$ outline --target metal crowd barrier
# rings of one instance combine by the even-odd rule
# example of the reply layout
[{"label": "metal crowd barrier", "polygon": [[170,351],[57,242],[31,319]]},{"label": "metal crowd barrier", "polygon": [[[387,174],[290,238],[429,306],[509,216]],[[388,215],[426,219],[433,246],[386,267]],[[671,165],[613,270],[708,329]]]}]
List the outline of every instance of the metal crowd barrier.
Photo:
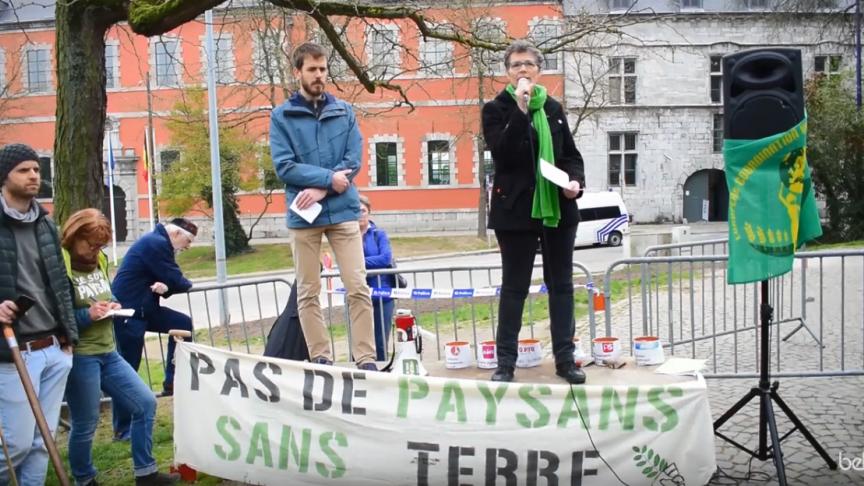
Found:
[{"label": "metal crowd barrier", "polygon": [[719,239],[692,241],[681,243],[657,245],[647,247],[642,255],[646,257],[659,256],[683,256],[688,255],[692,256],[701,255],[724,255],[728,253],[728,238]]},{"label": "metal crowd barrier", "polygon": [[[726,283],[727,255],[707,255],[630,258],[614,262],[606,272],[604,286],[605,311],[604,334],[620,337],[625,350],[630,348],[633,338],[642,335],[659,336],[668,355],[706,359],[706,377],[731,378],[758,376],[759,283],[732,285]],[[795,255],[793,271],[769,281],[770,302],[774,309],[771,333],[771,373],[776,376],[827,376],[864,374],[864,250],[804,252]],[[661,245],[660,251],[672,245]]]},{"label": "metal crowd barrier", "polygon": [[[443,359],[444,343],[456,340],[466,340],[472,342],[476,358],[479,342],[495,339],[499,298],[495,289],[500,286],[501,265],[384,269],[367,272],[372,277],[398,273],[407,279],[412,298],[396,300],[395,308],[411,309],[423,331],[425,355]],[[196,286],[188,293],[173,296],[163,304],[193,317],[194,340],[216,347],[253,354],[262,354],[270,328],[288,301],[291,283],[286,279],[272,278],[234,281]],[[351,361],[349,347],[351,326],[342,283],[337,270],[321,273],[322,310],[330,338],[331,349],[337,361]],[[574,261],[577,335],[586,336],[596,328],[594,321],[594,283],[588,268]],[[549,332],[539,331],[540,323],[548,321],[547,301],[542,283],[542,264],[536,264],[534,270],[532,290],[526,300],[523,324],[527,329],[527,336],[548,340]],[[148,334],[140,373],[154,390],[161,390],[161,378],[158,374],[164,367],[168,335]],[[479,296],[469,291],[485,289]],[[389,353],[392,349],[392,342],[387,347]]]},{"label": "metal crowd barrier", "polygon": [[[678,256],[630,258],[616,261],[607,269],[602,286],[604,311],[598,328],[594,310],[594,282],[586,266],[575,262],[577,337],[618,336],[625,350],[630,350],[634,336],[657,335],[665,345],[666,355],[707,359],[706,376],[722,378],[758,377],[759,283],[729,286],[726,282],[726,255],[707,254],[725,245],[724,239],[650,248],[647,252],[674,251]],[[864,250],[836,251],[802,252],[796,255],[792,272],[770,281],[770,302],[774,308],[771,339],[771,367],[774,376],[864,375]],[[498,292],[474,294],[466,290],[500,287],[501,265],[385,269],[367,272],[371,277],[399,273],[407,279],[412,298],[399,298],[394,307],[411,309],[423,331],[426,356],[443,359],[444,343],[460,339],[472,342],[476,354],[479,342],[496,339]],[[196,340],[213,346],[255,354],[263,352],[269,330],[288,300],[290,282],[283,279],[259,279],[197,286],[188,294],[173,296],[166,304],[193,317]],[[350,321],[338,272],[322,272],[322,309],[336,361],[350,361]],[[548,341],[548,333],[538,327],[548,322],[547,300],[540,285],[533,285],[525,306],[523,337],[537,337]],[[157,390],[160,383],[150,372],[163,367],[167,337],[148,338],[142,374]],[[534,283],[542,282],[542,265],[535,265]]]}]

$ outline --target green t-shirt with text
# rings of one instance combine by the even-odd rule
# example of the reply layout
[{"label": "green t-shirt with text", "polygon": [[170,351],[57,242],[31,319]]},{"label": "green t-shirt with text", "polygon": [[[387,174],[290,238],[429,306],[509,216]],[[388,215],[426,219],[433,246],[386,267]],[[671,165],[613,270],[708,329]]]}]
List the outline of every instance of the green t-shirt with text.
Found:
[{"label": "green t-shirt with text", "polygon": [[[71,279],[75,295],[74,307],[77,309],[88,308],[93,301],[106,301],[112,298],[109,279],[99,267],[91,272],[71,270]],[[79,330],[79,343],[75,350],[75,354],[88,355],[104,354],[113,351],[115,347],[113,332],[113,319],[109,317],[94,322],[89,326]]]}]

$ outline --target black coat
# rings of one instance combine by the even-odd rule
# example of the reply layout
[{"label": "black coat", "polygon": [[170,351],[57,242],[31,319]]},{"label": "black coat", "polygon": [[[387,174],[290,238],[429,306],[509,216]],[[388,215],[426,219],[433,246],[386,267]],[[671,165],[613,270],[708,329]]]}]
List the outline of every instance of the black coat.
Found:
[{"label": "black coat", "polygon": [[[35,231],[44,282],[49,290],[48,294],[53,300],[48,306],[58,325],[58,330],[69,344],[78,344],[78,330],[74,315],[72,291],[61,252],[60,240],[57,228],[45,209],[39,205],[39,217],[32,225]],[[15,300],[18,296],[16,284],[17,278],[17,247],[13,231],[9,225],[15,223],[0,210],[0,302],[7,300]],[[11,349],[3,338],[0,342],[0,362],[12,362]],[[23,336],[18,333],[17,321],[12,324],[19,342],[25,339],[40,338],[45,336]]]},{"label": "black coat", "polygon": [[[522,112],[511,95],[503,90],[495,99],[485,104],[482,111],[482,123],[485,142],[491,151],[494,164],[494,184],[490,203],[491,207],[488,228],[498,230],[529,231],[541,232],[542,220],[531,218],[531,212],[535,182],[538,146],[536,131],[531,128],[529,115]],[[582,158],[574,143],[562,105],[549,96],[544,106],[552,137],[556,166],[569,174],[571,180],[578,180],[584,188],[584,166]],[[567,199],[559,187],[558,192],[561,211],[560,227],[578,225],[579,214],[575,199]]]}]

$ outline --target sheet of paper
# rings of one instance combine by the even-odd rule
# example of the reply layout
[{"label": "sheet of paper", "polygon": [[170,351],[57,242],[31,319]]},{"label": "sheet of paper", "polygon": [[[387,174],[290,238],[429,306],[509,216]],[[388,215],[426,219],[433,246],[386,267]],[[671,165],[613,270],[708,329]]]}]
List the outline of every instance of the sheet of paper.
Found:
[{"label": "sheet of paper", "polygon": [[107,312],[104,317],[122,316],[126,317],[130,317],[134,315],[134,309],[125,309],[122,308],[118,309],[114,309]]},{"label": "sheet of paper", "polygon": [[706,360],[702,359],[695,359],[674,357],[670,357],[660,366],[655,371],[656,373],[674,375],[694,375],[703,368]]},{"label": "sheet of paper", "polygon": [[322,206],[317,202],[307,208],[302,210],[297,207],[296,202],[296,197],[292,202],[289,209],[298,215],[309,223],[313,223],[322,210]]},{"label": "sheet of paper", "polygon": [[551,163],[543,159],[540,159],[540,170],[542,176],[556,185],[563,188],[569,188],[570,179],[568,174]]}]

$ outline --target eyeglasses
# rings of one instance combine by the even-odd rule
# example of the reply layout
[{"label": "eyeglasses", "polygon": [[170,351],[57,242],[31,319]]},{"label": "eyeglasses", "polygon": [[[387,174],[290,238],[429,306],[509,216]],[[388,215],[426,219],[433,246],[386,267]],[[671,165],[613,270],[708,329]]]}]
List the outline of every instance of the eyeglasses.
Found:
[{"label": "eyeglasses", "polygon": [[523,67],[523,66],[529,69],[537,68],[539,65],[531,61],[518,61],[510,63],[509,68],[512,70],[517,70]]}]

